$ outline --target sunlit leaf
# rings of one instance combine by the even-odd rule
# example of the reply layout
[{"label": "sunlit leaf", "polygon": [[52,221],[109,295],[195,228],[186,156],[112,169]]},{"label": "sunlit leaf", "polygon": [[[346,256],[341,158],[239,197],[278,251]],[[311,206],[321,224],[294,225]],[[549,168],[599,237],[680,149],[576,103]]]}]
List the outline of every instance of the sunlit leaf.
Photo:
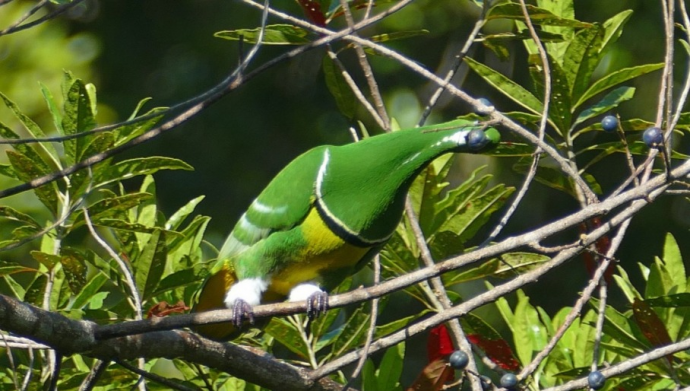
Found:
[{"label": "sunlit leaf", "polygon": [[609,88],[642,75],[652,72],[659,69],[663,68],[663,63],[656,64],[650,64],[626,68],[610,73],[593,83],[582,95],[573,106],[573,109],[576,109],[587,100]]},{"label": "sunlit leaf", "polygon": [[491,85],[516,103],[522,106],[536,114],[540,114],[543,109],[543,105],[541,101],[530,92],[504,75],[469,57],[465,57],[464,60],[472,69]]},{"label": "sunlit leaf", "polygon": [[149,175],[162,170],[183,170],[192,171],[193,167],[181,160],[173,158],[156,156],[148,156],[150,157],[128,159],[114,164],[107,168],[101,175],[100,183],[103,184],[126,179],[142,175]]},{"label": "sunlit leaf", "polygon": [[[23,154],[9,150],[5,152],[15,172],[20,180],[27,182],[47,174],[36,161],[32,160]],[[55,215],[57,214],[57,207],[58,203],[57,190],[55,183],[51,182],[33,190],[41,202]]]},{"label": "sunlit leaf", "polygon": [[617,107],[621,103],[631,99],[634,97],[635,89],[634,87],[624,87],[626,86],[617,88],[610,92],[600,101],[594,105],[587,108],[580,113],[574,123],[576,125],[596,116],[600,115]]},{"label": "sunlit leaf", "polygon": [[149,299],[152,295],[160,281],[166,266],[167,257],[166,236],[166,232],[158,230],[153,233],[150,238],[139,257],[133,261],[134,273],[136,284],[141,294],[143,300]]}]

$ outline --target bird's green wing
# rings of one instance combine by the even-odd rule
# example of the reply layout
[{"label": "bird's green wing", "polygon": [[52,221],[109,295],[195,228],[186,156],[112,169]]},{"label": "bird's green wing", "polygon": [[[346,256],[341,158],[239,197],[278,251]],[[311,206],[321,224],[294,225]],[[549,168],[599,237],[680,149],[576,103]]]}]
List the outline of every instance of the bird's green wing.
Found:
[{"label": "bird's green wing", "polygon": [[274,232],[288,230],[294,227],[304,220],[313,204],[315,182],[318,170],[323,160],[325,145],[307,151],[294,160],[279,173],[253,202],[239,220],[226,240],[219,253],[219,261],[223,262],[242,252]]}]

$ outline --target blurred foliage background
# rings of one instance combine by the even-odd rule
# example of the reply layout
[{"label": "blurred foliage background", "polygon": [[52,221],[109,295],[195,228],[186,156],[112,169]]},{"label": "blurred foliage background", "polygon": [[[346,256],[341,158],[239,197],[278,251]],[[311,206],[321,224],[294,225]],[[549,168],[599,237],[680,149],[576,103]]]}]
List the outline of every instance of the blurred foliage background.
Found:
[{"label": "blurred foliage background", "polygon": [[[232,70],[241,54],[237,43],[212,37],[216,31],[259,26],[260,12],[238,1],[190,0],[105,1],[87,0],[54,21],[0,38],[0,89],[42,125],[50,123],[37,83],[41,81],[57,96],[63,68],[98,86],[100,125],[126,119],[140,98],[154,98],[147,108],[177,104],[208,89]],[[278,64],[173,132],[130,151],[122,157],[164,155],[182,159],[195,167],[195,172],[163,172],[156,175],[160,208],[168,215],[195,196],[207,195],[196,211],[212,217],[209,240],[219,244],[245,208],[274,175],[295,156],[313,146],[326,143],[340,144],[351,141],[348,128],[362,121],[371,132],[379,132],[374,123],[361,108],[353,120],[341,116],[325,85],[320,69],[323,52],[314,50],[300,57]],[[442,72],[462,45],[475,20],[477,8],[466,0],[420,0],[362,35],[402,30],[428,29],[428,34],[390,43],[392,47],[437,73]],[[642,0],[617,1],[576,0],[577,19],[592,22],[602,21],[626,8],[635,11],[620,40],[604,59],[601,73],[626,66],[663,61],[663,40],[658,3]],[[681,198],[660,200],[637,216],[618,256],[627,268],[640,261],[648,263],[653,255],[660,254],[665,232],[673,232],[686,255],[690,249],[690,208]],[[428,97],[436,88],[390,60],[375,56],[371,61],[390,113],[405,127],[414,126]],[[566,214],[576,208],[575,201],[536,182],[502,237],[520,233]],[[543,293],[569,286],[577,290],[588,276],[581,264],[573,261],[529,292],[535,303],[547,308],[571,304],[573,298]],[[636,98],[621,105],[620,118],[632,116],[654,120],[659,72],[633,80],[630,84],[637,88]],[[522,85],[530,85],[524,50],[518,41],[512,47],[510,61],[502,62],[480,45],[474,45],[469,56],[503,72]],[[516,109],[516,105],[494,92],[475,75],[464,70],[453,81],[475,97],[488,97],[501,112]],[[442,99],[429,122],[449,120],[470,110],[457,100]],[[593,169],[605,192],[612,190],[627,172],[613,170],[605,159]],[[17,0],[1,8],[0,29],[7,27],[35,3]],[[510,170],[513,161],[490,161],[496,181],[518,186],[522,179]],[[283,46],[263,47],[253,65],[260,64],[287,50]],[[38,203],[27,193],[12,197],[11,205],[25,210]],[[489,23],[484,31],[497,32],[510,28],[508,23]],[[281,5],[297,16],[303,15],[297,3],[288,1]],[[462,161],[464,173],[488,161],[479,159],[472,162]],[[2,107],[0,119],[12,127],[13,117]],[[686,71],[684,63],[678,63],[675,74],[678,84]],[[356,64],[353,51],[344,55],[344,61]],[[593,134],[587,137],[616,137],[612,135]],[[4,178],[0,184],[5,188],[9,183]]]}]

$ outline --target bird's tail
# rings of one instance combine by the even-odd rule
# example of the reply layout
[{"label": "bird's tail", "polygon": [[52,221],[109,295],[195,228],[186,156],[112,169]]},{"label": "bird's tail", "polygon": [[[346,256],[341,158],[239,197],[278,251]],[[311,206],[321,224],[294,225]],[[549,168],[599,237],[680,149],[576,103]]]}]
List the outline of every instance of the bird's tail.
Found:
[{"label": "bird's tail", "polygon": [[[205,282],[196,303],[193,307],[192,312],[201,312],[226,308],[224,304],[225,295],[228,290],[237,280],[234,270],[229,264],[224,264],[220,270],[210,276]],[[215,340],[221,341],[228,340],[234,337],[239,330],[230,323],[219,323],[192,327],[193,330],[205,337]]]}]

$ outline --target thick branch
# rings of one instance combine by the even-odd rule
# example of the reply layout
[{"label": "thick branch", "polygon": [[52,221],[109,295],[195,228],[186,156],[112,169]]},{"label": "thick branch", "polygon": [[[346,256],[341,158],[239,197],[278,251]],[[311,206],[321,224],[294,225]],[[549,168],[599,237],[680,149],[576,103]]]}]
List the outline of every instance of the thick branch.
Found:
[{"label": "thick branch", "polygon": [[266,388],[290,391],[320,391],[342,390],[342,385],[326,378],[316,381],[311,380],[305,370],[283,363],[262,352],[256,353],[233,344],[215,342],[185,331],[164,331],[117,338],[101,341],[95,339],[96,326],[93,322],[73,320],[58,314],[40,309],[12,298],[0,295],[0,328],[48,345],[63,355],[80,353],[106,360],[128,360],[138,358],[178,358],[218,369]]}]

